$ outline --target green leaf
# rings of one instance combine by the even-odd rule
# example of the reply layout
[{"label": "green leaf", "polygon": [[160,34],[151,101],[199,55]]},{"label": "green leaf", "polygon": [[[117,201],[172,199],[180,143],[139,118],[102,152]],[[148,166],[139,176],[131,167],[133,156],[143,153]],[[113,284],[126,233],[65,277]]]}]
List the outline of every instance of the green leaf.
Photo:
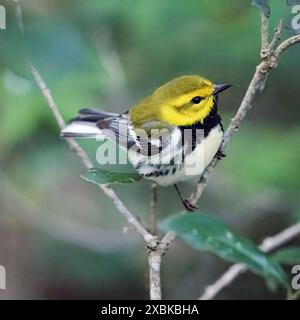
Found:
[{"label": "green leaf", "polygon": [[228,261],[242,263],[246,265],[248,269],[259,275],[273,280],[285,286],[288,286],[287,278],[280,265],[270,259],[250,241],[230,231],[224,223],[212,216],[199,213],[188,214],[186,213],[180,213],[164,219],[161,224],[162,229],[166,231],[175,231],[177,235],[183,239],[190,246],[198,250],[211,252]]},{"label": "green leaf", "polygon": [[300,264],[300,247],[291,247],[285,249],[279,250],[270,257],[276,262],[289,265]]},{"label": "green leaf", "polygon": [[268,3],[268,0],[252,0],[252,4],[257,7],[263,12],[266,17],[270,17],[270,7]]},{"label": "green leaf", "polygon": [[97,185],[106,184],[125,184],[132,183],[141,179],[141,178],[142,177],[135,173],[131,173],[113,172],[102,169],[90,169],[84,174],[80,177],[87,181],[93,183]]}]

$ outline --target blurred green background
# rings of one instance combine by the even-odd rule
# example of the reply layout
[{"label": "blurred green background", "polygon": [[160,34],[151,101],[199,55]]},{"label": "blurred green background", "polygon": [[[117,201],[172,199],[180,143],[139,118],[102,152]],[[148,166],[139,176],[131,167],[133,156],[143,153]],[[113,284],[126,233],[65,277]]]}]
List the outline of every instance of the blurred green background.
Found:
[{"label": "blurred green background", "polygon": [[[129,229],[110,201],[101,194],[96,187],[79,178],[84,168],[60,138],[58,128],[40,92],[31,78],[26,66],[28,56],[40,71],[52,92],[65,119],[72,118],[81,107],[94,107],[113,112],[125,111],[135,102],[166,81],[183,74],[201,74],[215,82],[228,82],[238,84],[220,98],[220,112],[226,125],[239,105],[259,59],[260,33],[259,11],[247,1],[196,0],[136,0],[86,1],[29,0],[22,1],[26,34],[24,39],[18,33],[11,1],[0,1],[7,8],[7,29],[0,32],[0,262],[7,270],[7,291],[0,290],[0,299],[67,299],[76,298],[109,299],[137,299],[148,298],[147,260],[145,249],[138,236]],[[228,149],[226,159],[220,164],[199,204],[200,210],[223,219],[231,228],[259,243],[264,237],[274,234],[300,219],[300,161],[299,62],[300,46],[291,49],[283,56],[279,68],[271,72],[266,89],[256,102]],[[198,297],[206,286],[216,279],[229,265],[212,255],[196,252],[183,244],[178,240],[165,257],[163,263],[163,294],[168,299],[192,299]],[[271,292],[262,279],[247,272],[217,297],[226,299],[283,298],[283,292]],[[148,221],[149,183],[144,181],[132,185],[114,187],[120,197],[133,212]],[[173,188],[160,189],[159,200],[160,217],[164,217],[181,210],[181,204]],[[285,1],[271,0],[273,27],[282,15],[288,24],[291,15]],[[97,142],[79,141],[95,160]],[[194,183],[184,183],[181,187],[187,195],[192,189]],[[285,36],[292,35],[291,31],[285,30]]]}]

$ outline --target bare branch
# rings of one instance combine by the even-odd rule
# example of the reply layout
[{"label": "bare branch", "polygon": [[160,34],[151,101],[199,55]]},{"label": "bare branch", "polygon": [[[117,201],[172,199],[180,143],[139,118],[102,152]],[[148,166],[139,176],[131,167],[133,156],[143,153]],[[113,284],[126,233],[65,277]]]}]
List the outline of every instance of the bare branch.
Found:
[{"label": "bare branch", "polygon": [[[142,223],[128,210],[112,189],[105,185],[101,185],[100,188],[113,202],[119,212],[126,218],[128,222],[144,239],[147,242],[152,241],[153,237],[144,227]],[[46,85],[40,74],[35,67],[31,65],[32,74],[41,91],[47,102],[61,130],[65,124],[57,105],[54,100],[50,90]],[[72,150],[80,159],[84,165],[88,169],[93,168],[94,166],[87,154],[73,138],[67,138],[66,140]]]},{"label": "bare branch", "polygon": [[[268,37],[269,19],[262,13],[261,40],[261,57],[263,61],[258,65],[240,106],[235,116],[231,121],[227,129],[224,134],[223,140],[221,146],[221,150],[224,151],[224,150],[234,134],[238,129],[242,121],[245,117],[252,106],[251,105],[257,93],[263,90],[270,70],[278,66],[280,55],[287,49],[295,44],[300,42],[300,35],[298,35],[291,37],[280,44],[276,50],[275,48],[280,38],[283,28],[283,21],[281,20],[274,34],[274,36],[270,44],[268,42]],[[228,269],[215,283],[207,287],[202,295],[199,299],[204,300],[211,299],[217,295],[222,289],[230,284],[238,275],[246,270],[246,267],[242,264],[235,264]],[[287,229],[274,237],[265,239],[260,247],[263,251],[268,252],[291,240],[300,234],[300,223]],[[195,192],[191,195],[189,200],[194,204],[198,201],[206,187],[209,178],[213,172],[219,160],[216,157],[207,168],[200,179]]]},{"label": "bare branch", "polygon": [[100,188],[104,193],[107,196],[111,199],[118,210],[127,220],[130,225],[142,236],[146,243],[150,243],[153,240],[154,236],[145,228],[143,223],[132,214],[123,203],[117,196],[114,191],[114,190],[104,185],[101,185]]},{"label": "bare branch", "polygon": [[300,43],[300,34],[298,34],[296,35],[291,37],[287,39],[280,44],[276,50],[274,54],[277,59],[278,59],[281,54],[290,47],[298,43]]},{"label": "bare branch", "polygon": [[40,74],[37,70],[32,64],[30,67],[31,68],[31,72],[42,93],[46,100],[48,104],[48,105],[52,112],[61,131],[65,126],[65,123],[60,113],[57,105],[53,98],[53,97],[50,90],[46,85]]},{"label": "bare branch", "polygon": [[152,244],[152,248],[149,248],[148,257],[149,268],[150,296],[150,300],[161,300],[162,295],[161,290],[161,279],[160,272],[161,262],[161,258],[165,253],[175,238],[175,232],[168,232],[160,242],[158,240],[155,244],[155,239]]},{"label": "bare branch", "polygon": [[300,236],[300,223],[296,223],[298,224],[293,225],[282,231],[278,234],[272,237],[269,237],[263,240],[263,241],[259,246],[261,250],[268,253],[269,252],[291,241],[297,237]]},{"label": "bare branch", "polygon": [[157,232],[157,224],[158,206],[158,188],[156,183],[152,183],[151,185],[150,194],[151,197],[150,202],[150,211],[149,215],[150,219],[150,229],[152,234],[155,235]]},{"label": "bare branch", "polygon": [[269,17],[268,17],[263,13],[265,12],[261,12],[261,51],[260,55],[263,60],[267,58],[268,58],[269,54]]},{"label": "bare branch", "polygon": [[[216,281],[213,284],[206,287],[203,294],[198,298],[201,300],[209,300],[214,298],[222,290],[227,286],[233,282],[239,275],[247,270],[246,266],[242,264],[234,264]],[[287,243],[300,236],[300,222],[282,231],[278,234],[272,237],[264,239],[260,246],[259,246],[261,250],[267,253]]]},{"label": "bare branch", "polygon": [[150,292],[150,300],[160,300],[162,299],[161,286],[161,275],[160,277],[161,272],[160,267],[161,269],[161,254],[159,254],[156,250],[154,251],[149,251],[148,255],[149,271]]},{"label": "bare branch", "polygon": [[[251,104],[256,94],[260,91],[262,86],[265,82],[268,74],[268,70],[265,62],[262,62],[256,69],[253,77],[247,90],[240,106],[236,114],[232,119],[227,129],[224,134],[222,143],[220,148],[223,152],[230,141],[235,132],[237,132],[241,122],[245,117],[252,106]],[[195,192],[191,195],[189,199],[191,203],[195,205],[201,196],[207,185],[208,180],[213,172],[219,160],[218,158],[214,158],[211,163],[204,172],[200,179]]]},{"label": "bare branch", "polygon": [[275,29],[273,38],[269,46],[269,50],[271,54],[273,53],[280,39],[283,29],[284,24],[283,19],[280,19],[280,21],[276,29]]},{"label": "bare branch", "polygon": [[[261,56],[263,62],[257,66],[256,70],[239,108],[235,116],[231,121],[224,135],[220,150],[224,150],[227,145],[230,141],[233,135],[238,129],[247,112],[251,109],[251,105],[257,93],[263,90],[270,70],[278,66],[280,55],[287,49],[295,44],[300,42],[300,35],[293,36],[284,41],[275,49],[276,46],[280,38],[283,28],[283,21],[281,20],[274,34],[274,36],[270,44],[268,42],[268,28],[269,22],[267,17],[262,13],[262,18],[261,35],[262,39]],[[229,285],[238,275],[246,270],[246,267],[242,264],[235,264],[228,269],[215,283],[207,287],[204,293],[200,298],[202,300],[212,299],[214,297],[225,287]],[[300,234],[300,223],[287,229],[274,237],[265,239],[260,247],[263,251],[268,252],[291,240]],[[207,184],[209,178],[213,172],[219,160],[215,158],[205,171],[199,181],[196,191],[190,196],[190,201],[194,204],[199,200]]]},{"label": "bare branch", "polygon": [[[45,83],[37,69],[32,65],[30,65],[32,75],[36,82],[39,88],[47,102],[49,107],[53,114],[60,129],[61,131],[65,126],[65,121],[64,121],[56,103],[52,95],[50,90]],[[91,161],[86,153],[75,140],[71,138],[67,138],[66,140],[69,145],[69,146],[74,153],[76,153],[79,158],[87,169],[90,169],[94,167]]]},{"label": "bare branch", "polygon": [[198,184],[197,184],[195,192],[191,194],[188,200],[192,205],[196,205],[197,201],[199,200],[202,195],[202,194],[207,186],[208,181],[214,170],[218,162],[218,158],[214,158],[211,163],[206,169],[200,178]]},{"label": "bare branch", "polygon": [[[272,69],[277,68],[281,54],[290,47],[300,42],[300,34],[291,37],[283,41],[275,50],[275,47],[279,40],[283,27],[282,19],[274,33],[274,36],[270,44],[267,44],[269,19],[262,13],[262,27],[261,25],[262,47],[261,51],[263,60],[256,68],[256,70],[236,114],[230,123],[224,134],[220,149],[224,152],[226,147],[231,140],[235,132],[237,132],[242,121],[252,107],[252,103],[256,95],[264,89],[269,73]],[[208,181],[219,161],[219,158],[214,158],[211,163],[206,169],[200,178],[195,191],[189,196],[189,201],[194,205],[197,203],[206,187]],[[265,55],[267,51],[267,56]]]}]

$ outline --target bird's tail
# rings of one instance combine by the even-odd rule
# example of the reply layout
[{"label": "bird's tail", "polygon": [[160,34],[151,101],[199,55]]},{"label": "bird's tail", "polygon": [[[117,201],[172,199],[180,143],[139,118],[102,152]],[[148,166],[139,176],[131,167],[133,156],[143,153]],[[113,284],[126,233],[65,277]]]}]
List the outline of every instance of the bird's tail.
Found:
[{"label": "bird's tail", "polygon": [[61,137],[86,138],[98,138],[100,139],[105,137],[102,130],[98,124],[104,120],[108,120],[119,116],[118,114],[99,111],[91,109],[81,109],[78,116],[70,121],[67,125],[61,132]]}]

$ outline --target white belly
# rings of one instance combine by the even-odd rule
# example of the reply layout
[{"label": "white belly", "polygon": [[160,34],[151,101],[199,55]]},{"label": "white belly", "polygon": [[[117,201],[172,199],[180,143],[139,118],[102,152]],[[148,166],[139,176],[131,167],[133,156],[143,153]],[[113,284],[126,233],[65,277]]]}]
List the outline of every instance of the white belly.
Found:
[{"label": "white belly", "polygon": [[154,180],[160,185],[165,186],[174,184],[181,181],[187,180],[196,176],[201,176],[203,172],[210,163],[214,157],[218,150],[222,141],[223,133],[220,126],[216,126],[218,127],[212,129],[209,134],[194,150],[191,154],[185,157],[184,164],[183,168],[179,171],[172,175],[160,177],[155,177]]},{"label": "white belly", "polygon": [[193,152],[185,158],[184,166],[183,170],[184,170],[188,179],[190,175],[191,176],[197,176],[201,175],[206,168],[210,163],[214,157],[218,150],[222,141],[223,133],[221,129],[221,126],[217,126],[210,131],[209,135],[205,138],[203,142],[197,146]]},{"label": "white belly", "polygon": [[[190,154],[185,157],[183,165],[180,170],[176,170],[175,174],[171,174],[155,177],[157,176],[146,177],[146,178],[154,181],[163,186],[171,185],[176,183],[182,181],[201,175],[205,169],[210,163],[217,152],[220,146],[222,140],[223,134],[220,124],[218,126],[212,129],[209,134]],[[143,168],[143,172],[139,172],[142,173],[147,172],[147,168]],[[151,168],[148,169],[151,170]]]}]

